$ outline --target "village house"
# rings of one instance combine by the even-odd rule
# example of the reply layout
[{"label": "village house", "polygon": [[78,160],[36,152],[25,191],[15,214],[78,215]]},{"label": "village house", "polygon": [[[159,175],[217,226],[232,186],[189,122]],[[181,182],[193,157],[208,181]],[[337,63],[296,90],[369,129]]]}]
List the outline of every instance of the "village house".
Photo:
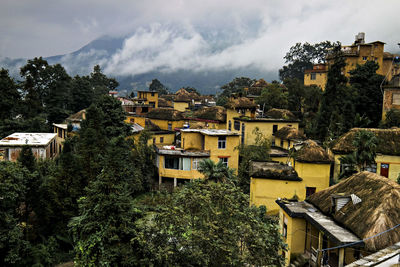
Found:
[{"label": "village house", "polygon": [[219,106],[212,107],[204,107],[196,111],[191,114],[185,113],[185,117],[189,124],[189,128],[196,129],[226,129],[226,108]]},{"label": "village house", "polygon": [[[400,73],[400,65],[395,63],[394,64],[394,59],[397,55],[389,53],[384,51],[385,42],[377,41],[369,43],[365,43],[365,33],[360,33],[356,35],[355,41],[352,45],[346,46],[342,46],[342,52],[346,62],[346,66],[343,72],[346,77],[350,76],[350,71],[355,69],[357,65],[362,65],[369,61],[374,61],[379,64],[379,68],[376,73],[385,76],[389,81],[395,75]],[[314,66],[312,70],[306,70],[304,74],[304,85],[315,85],[319,86],[324,90],[326,85],[327,75],[329,69],[329,65],[333,63],[333,59],[328,54],[327,59],[327,64],[318,64]]]},{"label": "village house", "polygon": [[301,148],[295,152],[291,161],[286,160],[290,165],[279,162],[252,162],[250,165],[250,203],[257,206],[265,205],[269,214],[278,214],[279,208],[275,202],[279,198],[285,198],[289,199],[293,198],[297,200],[304,200],[316,192],[320,191],[329,187],[331,166],[333,159],[324,149],[311,140],[303,141]]},{"label": "village house", "polygon": [[180,183],[188,181],[191,179],[196,179],[205,177],[198,171],[199,162],[207,157],[215,162],[222,161],[227,167],[238,170],[238,150],[236,148],[239,144],[239,134],[227,130],[205,129],[181,129],[181,146],[156,146],[156,152],[157,156],[156,165],[159,171],[159,184],[169,183],[175,186]]},{"label": "village house", "polygon": [[382,121],[386,120],[386,113],[392,109],[396,109],[399,110],[400,108],[400,75],[395,75],[392,79],[388,84],[388,85],[383,86],[384,92],[382,110]]},{"label": "village house", "polygon": [[80,129],[81,127],[81,122],[86,119],[86,109],[84,109],[76,113],[71,115],[65,120],[65,124],[71,124],[72,126],[72,131],[76,131]]},{"label": "village house", "polygon": [[289,150],[295,146],[297,145],[301,145],[304,140],[306,140],[306,138],[304,134],[299,131],[299,129],[292,126],[284,126],[274,133],[273,134],[273,135],[275,139],[275,146],[284,149]]},{"label": "village house", "polygon": [[400,230],[398,226],[400,215],[398,208],[400,201],[400,185],[386,178],[370,172],[360,172],[339,183],[324,190],[315,193],[302,202],[285,200],[276,200],[280,208],[279,215],[279,220],[283,237],[288,246],[288,250],[285,254],[287,267],[292,263],[299,266],[305,263],[303,259],[307,259],[312,266],[320,266],[325,265],[341,267],[380,250],[391,246],[400,241]]},{"label": "village house", "polygon": [[57,141],[57,133],[14,133],[0,140],[0,160],[16,162],[21,151],[24,146],[29,146],[32,150],[32,152],[36,159],[51,159],[55,157],[59,154],[60,150]]},{"label": "village house", "polygon": [[252,117],[244,116],[236,117],[232,118],[233,122],[233,128],[232,130],[241,134],[241,144],[250,145],[255,144],[256,137],[255,130],[257,129],[275,146],[275,139],[273,134],[283,127],[288,126],[298,129],[300,120],[295,117],[290,111],[283,109],[271,109],[265,113],[263,117]]},{"label": "village house", "polygon": [[232,95],[229,100],[225,106],[226,108],[227,119],[226,120],[226,129],[230,130],[230,131],[234,129],[234,118],[237,117],[244,116],[248,118],[252,118],[252,119],[256,117],[257,104],[255,104],[254,99],[252,99],[244,97],[239,97],[235,95]]},{"label": "village house", "polygon": [[158,108],[158,92],[154,91],[138,91],[137,93],[137,97],[133,99],[136,103],[148,105],[154,108]]},{"label": "village house", "polygon": [[352,153],[354,150],[353,141],[356,133],[362,130],[369,131],[375,134],[378,140],[377,151],[376,149],[377,155],[375,159],[376,164],[370,165],[368,170],[395,181],[400,173],[400,128],[385,129],[369,128],[354,128],[337,139],[331,150],[334,155],[335,162],[334,171],[334,178],[337,179],[346,166],[341,164],[340,159],[343,156]]}]

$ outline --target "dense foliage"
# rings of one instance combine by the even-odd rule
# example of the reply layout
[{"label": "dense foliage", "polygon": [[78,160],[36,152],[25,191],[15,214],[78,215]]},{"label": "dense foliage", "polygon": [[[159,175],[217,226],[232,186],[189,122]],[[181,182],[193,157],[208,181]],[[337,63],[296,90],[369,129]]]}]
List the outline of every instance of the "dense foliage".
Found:
[{"label": "dense foliage", "polygon": [[276,223],[265,215],[265,210],[249,207],[248,197],[241,190],[230,183],[217,183],[204,180],[199,180],[190,183],[173,193],[167,205],[149,221],[144,220],[139,225],[139,234],[135,239],[136,243],[142,250],[141,263],[146,265],[151,264],[158,266],[244,266],[248,265],[263,266],[283,266],[283,257],[278,253],[285,247],[278,232],[278,227]]}]

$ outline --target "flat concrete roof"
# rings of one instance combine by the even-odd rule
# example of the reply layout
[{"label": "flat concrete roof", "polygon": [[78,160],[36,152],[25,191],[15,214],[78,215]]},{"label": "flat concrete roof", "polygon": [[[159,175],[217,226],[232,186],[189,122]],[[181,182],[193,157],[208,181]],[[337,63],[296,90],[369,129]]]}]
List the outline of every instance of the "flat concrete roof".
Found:
[{"label": "flat concrete roof", "polygon": [[181,148],[178,148],[172,145],[168,146],[163,146],[159,145],[157,146],[156,147],[156,153],[162,155],[169,155],[180,156],[185,157],[183,156],[190,157],[209,157],[211,153],[207,150],[185,150]]},{"label": "flat concrete roof", "polygon": [[356,246],[363,246],[364,244],[362,240],[353,233],[337,224],[331,217],[325,215],[314,206],[306,201],[298,202],[286,202],[279,200],[275,201],[289,216],[297,218],[303,218],[328,236],[328,238],[338,244],[343,245],[358,242],[360,243],[353,245]]},{"label": "flat concrete roof", "polygon": [[190,129],[181,129],[181,132],[197,132],[206,135],[212,135],[217,136],[221,135],[226,136],[239,136],[240,134],[238,133],[223,129],[192,129],[188,128]]},{"label": "flat concrete roof", "polygon": [[0,146],[21,146],[25,145],[34,146],[45,146],[50,143],[51,140],[57,136],[57,134],[55,133],[14,133],[0,140]]},{"label": "flat concrete roof", "polygon": [[67,130],[68,126],[68,124],[57,124],[53,123],[53,127],[54,125],[55,127]]}]

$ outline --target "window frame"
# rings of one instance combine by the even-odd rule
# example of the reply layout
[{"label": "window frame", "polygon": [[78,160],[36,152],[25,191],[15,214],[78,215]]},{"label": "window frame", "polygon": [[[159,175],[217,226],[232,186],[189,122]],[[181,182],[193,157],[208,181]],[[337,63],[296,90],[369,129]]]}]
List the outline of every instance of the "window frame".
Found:
[{"label": "window frame", "polygon": [[226,136],[218,136],[218,149],[226,149],[226,144],[227,140]]}]

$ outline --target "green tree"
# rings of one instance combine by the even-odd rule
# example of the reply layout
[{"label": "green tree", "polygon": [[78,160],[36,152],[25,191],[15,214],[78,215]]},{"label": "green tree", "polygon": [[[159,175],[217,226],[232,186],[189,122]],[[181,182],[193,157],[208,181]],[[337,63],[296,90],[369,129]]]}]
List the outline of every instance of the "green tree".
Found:
[{"label": "green tree", "polygon": [[16,164],[9,162],[0,162],[0,193],[1,197],[0,206],[0,266],[14,266],[22,265],[28,244],[24,237],[24,227],[26,227],[26,223],[21,220],[21,215],[19,209],[25,198],[26,185],[25,184],[27,176],[29,176],[27,169],[23,168]]},{"label": "green tree", "polygon": [[119,85],[117,81],[113,78],[109,78],[104,74],[103,74],[99,65],[95,65],[93,70],[91,74],[90,75],[90,82],[92,86],[93,90],[94,101],[98,100],[101,96],[106,95],[107,95],[109,91],[111,91],[115,90],[118,86]]},{"label": "green tree", "polygon": [[198,95],[200,96],[201,95],[196,88],[192,87],[184,87],[185,90],[190,93],[193,92]]},{"label": "green tree", "polygon": [[227,84],[223,85],[220,89],[223,90],[219,97],[225,97],[229,98],[231,94],[235,93],[239,93],[244,94],[244,88],[250,87],[250,86],[257,80],[246,77],[237,77]]},{"label": "green tree", "polygon": [[272,83],[262,90],[260,97],[257,98],[256,102],[262,107],[263,111],[267,111],[272,108],[287,109],[288,105],[288,96],[281,85],[277,83]]},{"label": "green tree", "polygon": [[75,113],[90,106],[92,104],[94,96],[94,92],[92,88],[91,79],[87,76],[76,76],[72,79],[71,86],[71,100],[69,105],[69,109],[74,113]]},{"label": "green tree", "polygon": [[250,192],[250,173],[249,175],[250,163],[252,161],[265,161],[269,159],[270,143],[268,139],[261,132],[257,126],[253,131],[253,134],[256,136],[254,145],[246,145],[242,144],[238,147],[239,151],[239,155],[240,161],[238,171],[238,186],[242,189],[244,193],[249,194]]},{"label": "green tree", "polygon": [[169,92],[168,88],[161,83],[158,79],[153,79],[149,86],[149,91],[153,91],[158,92],[159,96],[169,94]]},{"label": "green tree", "polygon": [[284,57],[285,63],[289,63],[285,66],[279,70],[279,76],[282,81],[288,78],[294,78],[298,79],[302,82],[304,82],[304,71],[307,69],[312,69],[313,64],[318,63],[325,63],[326,57],[329,51],[334,47],[340,45],[340,42],[333,43],[329,41],[325,41],[318,43],[313,44],[305,43],[297,43],[293,46],[289,50]]},{"label": "green tree", "polygon": [[74,239],[77,264],[83,266],[130,266],[135,265],[136,258],[132,250],[131,244],[131,240],[135,235],[134,222],[138,215],[138,211],[133,207],[133,198],[138,192],[142,190],[141,185],[140,175],[132,164],[132,153],[126,141],[121,137],[113,139],[105,152],[105,157],[102,163],[103,168],[100,174],[94,180],[90,182],[87,188],[86,196],[81,198],[79,202],[80,215],[72,220],[70,224]]},{"label": "green tree", "polygon": [[355,149],[351,154],[344,156],[340,158],[341,164],[345,164],[348,168],[347,172],[356,170],[360,171],[364,171],[368,168],[375,164],[376,153],[378,142],[377,138],[373,132],[365,130],[359,130],[355,135],[352,143]]},{"label": "green tree", "polygon": [[9,75],[8,70],[2,68],[0,71],[0,121],[7,119],[12,119],[18,114],[20,101],[21,101],[21,97],[18,91],[18,88],[15,82]]},{"label": "green tree", "polygon": [[339,136],[350,129],[353,126],[355,114],[355,109],[354,105],[355,93],[354,89],[347,85],[347,78],[343,75],[343,70],[346,64],[340,47],[336,47],[331,55],[333,58],[334,62],[329,68],[326,88],[322,96],[321,102],[316,121],[316,136],[313,136],[321,140],[332,140]]},{"label": "green tree", "polygon": [[218,182],[224,182],[231,181],[235,180],[234,171],[233,169],[229,169],[221,160],[216,163],[210,159],[205,159],[201,161],[200,160],[198,171],[204,175],[206,179],[211,181]]},{"label": "green tree", "polygon": [[396,109],[391,109],[386,113],[386,117],[384,121],[382,122],[381,123],[381,127],[388,128],[395,127],[399,127],[400,125],[400,110]]},{"label": "green tree", "polygon": [[175,190],[168,205],[156,215],[146,221],[138,222],[138,234],[134,240],[141,253],[141,264],[161,266],[244,266],[248,265],[261,266],[283,266],[283,257],[279,252],[285,249],[278,230],[278,225],[270,219],[256,207],[249,207],[248,197],[239,189],[228,183],[219,183],[197,180]]},{"label": "green tree", "polygon": [[381,117],[383,97],[380,86],[384,78],[384,76],[375,73],[379,68],[379,64],[373,61],[368,61],[362,65],[358,65],[354,70],[350,71],[350,77],[349,81],[351,86],[356,90],[357,94],[355,101],[355,108],[356,112],[362,116],[366,116],[371,120],[371,124],[366,126],[373,127],[377,127],[380,121]]},{"label": "green tree", "polygon": [[17,160],[25,167],[31,172],[35,171],[36,169],[36,160],[32,152],[32,150],[30,146],[26,145],[24,145],[21,150]]}]

